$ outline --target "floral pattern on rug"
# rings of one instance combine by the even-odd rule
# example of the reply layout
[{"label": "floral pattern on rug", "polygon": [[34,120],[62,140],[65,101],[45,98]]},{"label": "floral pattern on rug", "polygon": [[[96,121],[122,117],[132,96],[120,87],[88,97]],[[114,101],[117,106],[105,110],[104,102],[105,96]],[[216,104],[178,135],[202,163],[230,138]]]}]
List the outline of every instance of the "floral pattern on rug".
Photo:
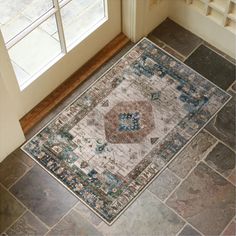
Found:
[{"label": "floral pattern on rug", "polygon": [[143,39],[101,77],[83,94],[79,97],[23,146],[23,150],[64,184],[107,223],[111,224],[158,173],[162,170],[196,133],[200,131],[213,115],[230,99],[229,95],[179,61],[169,55],[147,39]]}]

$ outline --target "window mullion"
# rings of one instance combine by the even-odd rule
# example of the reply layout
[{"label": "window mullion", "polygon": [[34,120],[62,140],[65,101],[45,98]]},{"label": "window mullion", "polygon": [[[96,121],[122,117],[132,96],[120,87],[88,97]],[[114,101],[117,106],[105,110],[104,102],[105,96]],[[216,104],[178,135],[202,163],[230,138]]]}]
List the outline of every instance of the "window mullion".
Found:
[{"label": "window mullion", "polygon": [[56,10],[55,15],[57,26],[59,38],[62,51],[62,52],[66,54],[67,52],[65,37],[64,32],[62,21],[61,15],[60,8],[58,0],[52,0],[55,8]]}]

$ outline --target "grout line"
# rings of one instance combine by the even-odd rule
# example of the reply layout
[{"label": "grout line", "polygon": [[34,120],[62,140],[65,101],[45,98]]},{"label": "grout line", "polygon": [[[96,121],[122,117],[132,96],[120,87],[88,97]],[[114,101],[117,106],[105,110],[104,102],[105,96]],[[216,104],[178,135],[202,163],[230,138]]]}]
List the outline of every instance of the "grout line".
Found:
[{"label": "grout line", "polygon": [[235,216],[235,214],[232,219],[230,221],[222,231],[220,234],[220,236],[222,235],[223,236],[224,231],[225,231],[230,224],[236,220],[234,220]]},{"label": "grout line", "polygon": [[[202,45],[203,45],[203,42],[202,42],[196,46],[192,51],[193,52],[190,52],[188,56],[185,57],[184,64],[185,62],[197,49]],[[205,78],[202,74],[201,76],[203,76]],[[192,67],[192,69],[193,69],[193,68]]]},{"label": "grout line", "polygon": [[23,213],[17,218],[5,229],[3,233],[5,232],[8,236],[8,234],[6,233],[18,220],[26,214],[27,210],[26,208]]},{"label": "grout line", "polygon": [[204,127],[204,131],[211,135],[213,137],[220,142],[230,149],[232,151],[235,153],[236,153],[236,150],[235,150],[223,141],[218,138],[213,134],[205,128]]},{"label": "grout line", "polygon": [[[184,62],[185,61],[187,57],[183,55],[179,52],[167,44],[166,44],[162,47],[166,52],[165,47],[168,47],[175,52],[178,56],[182,57],[183,61],[179,59],[180,61]],[[175,57],[175,55],[171,54],[171,55]]]},{"label": "grout line", "polygon": [[165,202],[160,199],[154,194],[150,191],[148,190],[150,194],[151,194],[157,199],[165,206],[169,209],[180,218],[185,222],[185,225],[187,223],[188,224],[198,232],[202,235],[202,232],[201,232],[193,226],[184,218],[177,212],[166,204]]},{"label": "grout line", "polygon": [[70,214],[70,213],[73,209],[73,206],[69,211],[60,218],[60,220],[59,220],[52,226],[49,228],[51,229],[47,230],[49,231],[44,234],[45,236],[49,233],[50,233],[51,230],[63,220],[66,216]]},{"label": "grout line", "polygon": [[26,166],[29,168],[24,172],[26,173],[24,173],[19,177],[18,178],[18,179],[11,184],[8,188],[9,191],[11,187],[12,187],[26,175],[35,165],[31,166],[33,167]]},{"label": "grout line", "polygon": [[235,188],[234,184],[231,183],[227,178],[227,177],[220,173],[220,172],[209,165],[208,164],[205,160],[202,160],[203,163],[208,166],[208,167],[219,175],[223,178]]},{"label": "grout line", "polygon": [[89,211],[90,209],[81,202],[79,200],[73,207],[72,209],[78,213],[82,218],[86,220],[86,221],[97,229],[98,229],[99,225],[104,221],[101,220],[101,218],[100,218],[92,212],[91,210],[92,215],[93,214],[97,217],[99,218],[97,219],[99,219],[102,221],[97,225],[93,224],[87,217],[84,217],[86,216],[82,214],[79,212],[80,211],[76,209],[76,206],[80,203],[84,205]]},{"label": "grout line", "polygon": [[[40,222],[48,229],[50,229],[50,226],[49,226],[45,223],[36,215],[22,202],[11,192],[1,183],[0,182],[0,186],[1,186],[15,199],[20,205],[26,209],[26,211],[28,211]],[[19,217],[18,218],[19,220]]]},{"label": "grout line", "polygon": [[185,223],[181,229],[175,234],[175,236],[179,236],[180,232],[189,224],[186,222]]}]

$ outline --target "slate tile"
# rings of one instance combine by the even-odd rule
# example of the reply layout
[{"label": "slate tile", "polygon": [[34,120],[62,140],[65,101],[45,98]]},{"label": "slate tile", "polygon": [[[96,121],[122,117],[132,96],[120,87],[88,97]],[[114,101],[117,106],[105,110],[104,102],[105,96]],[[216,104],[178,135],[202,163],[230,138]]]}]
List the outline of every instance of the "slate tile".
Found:
[{"label": "slate tile", "polygon": [[45,223],[49,226],[51,226],[58,222],[76,203],[78,201],[76,197],[71,194],[70,192],[38,165],[35,165],[29,172],[14,185],[11,187],[10,191],[20,200],[38,217]]},{"label": "slate tile", "polygon": [[211,136],[211,135],[204,131],[201,131],[197,136],[193,138],[193,139],[186,147],[173,161],[169,166],[170,170],[174,172],[175,174],[181,178],[184,178],[192,169],[206,154],[214,146],[217,141],[216,139]]},{"label": "slate tile", "polygon": [[213,149],[207,156],[205,159],[205,160],[209,166],[210,166],[226,177],[228,177],[232,172],[235,167],[235,153],[230,149],[221,143],[218,143]]},{"label": "slate tile", "polygon": [[233,184],[236,186],[236,168],[235,168],[227,179]]},{"label": "slate tile", "polygon": [[79,212],[80,216],[81,215],[88,221],[94,225],[98,226],[102,221],[96,214],[91,211],[93,210],[91,210],[81,202],[79,201],[74,209]]},{"label": "slate tile", "polygon": [[8,236],[13,236],[22,235],[26,236],[27,235],[33,236],[40,235],[44,235],[48,230],[39,220],[28,211],[25,214],[15,222],[6,232]]},{"label": "slate tile", "polygon": [[233,149],[236,150],[235,141],[236,140],[235,133],[235,111],[236,97],[235,93],[231,92],[229,92],[233,97],[216,115],[212,120],[206,127],[207,130],[220,140],[227,144],[229,146]]},{"label": "slate tile", "polygon": [[174,189],[179,183],[180,182],[179,178],[174,175],[167,167],[153,182],[148,188],[148,190],[149,190],[159,198],[162,200],[165,200]]},{"label": "slate tile", "polygon": [[24,213],[25,209],[17,200],[16,201],[12,195],[0,185],[0,233],[1,233],[8,227],[19,217]]},{"label": "slate tile", "polygon": [[222,235],[223,236],[235,236],[236,234],[236,222],[234,221],[232,221],[227,227],[224,231]]},{"label": "slate tile", "polygon": [[0,164],[0,182],[7,188],[9,187],[28,170],[28,167],[17,159],[13,154],[11,154],[5,158]]},{"label": "slate tile", "polygon": [[47,234],[48,236],[52,235],[61,236],[69,235],[90,236],[102,236],[102,235],[98,230],[79,215],[80,214],[73,210],[70,213],[64,217],[62,221],[61,221]]},{"label": "slate tile", "polygon": [[167,201],[167,205],[168,205],[177,212],[192,225],[197,229],[204,234],[209,235],[219,235],[235,215],[235,187],[230,183],[210,168],[204,163],[200,163],[188,177],[180,186],[170,197]]},{"label": "slate tile", "polygon": [[151,34],[153,35],[178,52],[184,56],[188,56],[195,48],[203,42],[200,38],[193,34],[176,23],[168,18],[166,20],[161,23],[158,27],[153,30]]},{"label": "slate tile", "polygon": [[12,153],[15,157],[16,155],[17,160],[21,161],[23,163],[29,167],[31,167],[35,165],[36,163],[35,161],[24,152],[19,148],[18,148]]},{"label": "slate tile", "polygon": [[235,65],[230,62],[204,45],[200,45],[185,61],[185,65],[186,64],[215,84],[225,90],[235,81]]},{"label": "slate tile", "polygon": [[186,225],[183,229],[178,235],[179,236],[201,236],[201,234],[194,229],[189,225]]},{"label": "slate tile", "polygon": [[228,60],[232,63],[236,64],[234,63],[236,62],[235,59],[229,56],[217,48],[210,44],[204,41],[204,45],[205,45],[222,56]]},{"label": "slate tile", "polygon": [[145,191],[118,219],[110,226],[103,222],[99,225],[99,229],[103,234],[105,236],[129,236],[134,235],[143,236],[162,235],[171,236],[176,234],[184,225],[184,221],[180,218],[172,211],[166,206],[159,201],[154,195],[147,191]]}]

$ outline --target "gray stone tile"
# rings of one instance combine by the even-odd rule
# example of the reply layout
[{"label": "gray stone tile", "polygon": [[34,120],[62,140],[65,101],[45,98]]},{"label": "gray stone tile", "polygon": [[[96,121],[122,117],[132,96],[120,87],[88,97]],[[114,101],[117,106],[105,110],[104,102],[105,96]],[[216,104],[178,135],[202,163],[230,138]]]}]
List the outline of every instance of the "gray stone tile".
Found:
[{"label": "gray stone tile", "polygon": [[204,131],[201,131],[197,136],[193,138],[193,139],[182,152],[178,155],[177,156],[169,166],[170,170],[174,172],[175,174],[181,178],[184,178],[189,172],[206,154],[215,144],[217,142],[216,139],[211,136],[211,135]]},{"label": "gray stone tile", "polygon": [[162,200],[165,200],[178,184],[179,184],[180,180],[167,168],[158,176],[148,188],[148,190],[149,190]]},{"label": "gray stone tile", "polygon": [[207,156],[205,160],[209,166],[210,166],[226,177],[227,177],[231,174],[235,167],[235,153],[230,149],[221,143],[218,143],[213,149]]},{"label": "gray stone tile", "polygon": [[219,235],[234,216],[235,214],[235,187],[230,183],[203,163],[200,163],[188,177],[180,186],[170,197],[167,201],[167,204],[177,212],[192,225],[197,229],[204,234],[209,235]]},{"label": "gray stone tile", "polygon": [[79,201],[74,209],[79,212],[80,216],[81,215],[88,221],[94,225],[98,226],[102,221],[96,214],[91,211],[93,210],[91,210],[81,202]]},{"label": "gray stone tile", "polygon": [[53,228],[47,235],[63,236],[68,235],[91,236],[102,236],[102,235],[98,230],[79,215],[80,214],[73,210],[69,213],[69,214]]},{"label": "gray stone tile", "polygon": [[14,185],[11,187],[10,191],[19,199],[38,217],[45,223],[49,226],[51,226],[58,222],[76,203],[78,201],[76,197],[71,194],[67,189],[52,177],[38,165],[35,165],[29,172]]},{"label": "gray stone tile", "polygon": [[231,92],[229,92],[233,97],[217,114],[212,120],[206,127],[207,130],[219,139],[228,145],[233,149],[236,150],[235,141],[235,111],[236,97],[235,93]]},{"label": "gray stone tile", "polygon": [[19,217],[24,213],[25,209],[22,205],[11,196],[12,195],[0,185],[0,233],[1,233],[8,227]]},{"label": "gray stone tile", "polygon": [[16,221],[6,232],[8,236],[13,236],[22,235],[26,236],[27,235],[33,236],[34,235],[44,235],[48,230],[38,219],[29,212],[26,212],[23,216]]},{"label": "gray stone tile", "polygon": [[207,47],[203,45],[201,45],[189,56],[185,62],[185,64],[186,64],[192,68],[212,82],[220,87],[225,90],[235,81],[235,65],[224,58]]},{"label": "gray stone tile", "polygon": [[118,220],[114,222],[111,226],[106,225],[104,222],[100,224],[99,229],[105,236],[132,236],[130,235],[143,236],[165,235],[168,236],[174,235],[184,226],[184,221],[179,218],[176,214],[158,200],[154,195],[147,191],[145,191],[142,195],[138,197],[130,207],[122,214]]},{"label": "gray stone tile", "polygon": [[201,234],[194,229],[189,225],[186,225],[183,229],[178,235],[179,236],[201,236]]},{"label": "gray stone tile", "polygon": [[0,181],[4,186],[8,188],[9,187],[20,177],[28,170],[28,167],[17,159],[13,154],[11,154],[0,163]]},{"label": "gray stone tile", "polygon": [[178,52],[184,56],[188,56],[195,48],[203,42],[200,38],[193,34],[189,31],[185,29],[168,18],[163,22],[156,28],[154,30],[151,34],[153,35]]}]

